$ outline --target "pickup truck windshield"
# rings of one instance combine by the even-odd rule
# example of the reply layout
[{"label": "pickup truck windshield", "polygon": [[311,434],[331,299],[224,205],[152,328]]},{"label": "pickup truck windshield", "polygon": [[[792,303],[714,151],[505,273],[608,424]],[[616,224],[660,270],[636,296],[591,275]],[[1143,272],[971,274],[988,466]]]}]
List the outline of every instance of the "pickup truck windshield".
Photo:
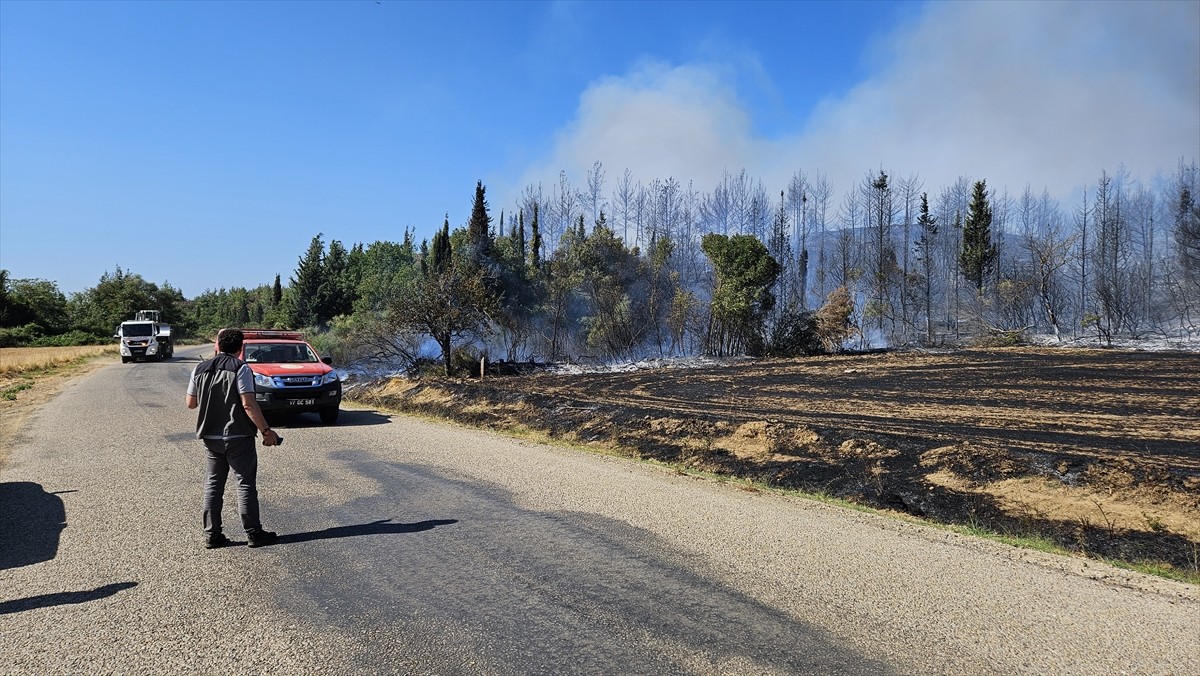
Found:
[{"label": "pickup truck windshield", "polygon": [[252,363],[311,363],[319,361],[316,356],[308,346],[304,344],[289,343],[279,344],[261,343],[263,344],[245,344],[243,351],[244,361]]}]

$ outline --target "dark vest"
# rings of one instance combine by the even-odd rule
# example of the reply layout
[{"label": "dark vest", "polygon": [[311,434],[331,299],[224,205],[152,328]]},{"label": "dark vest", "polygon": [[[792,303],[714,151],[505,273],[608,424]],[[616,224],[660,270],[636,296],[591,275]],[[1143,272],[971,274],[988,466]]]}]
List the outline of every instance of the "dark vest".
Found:
[{"label": "dark vest", "polygon": [[197,423],[197,437],[252,437],[256,435],[257,428],[244,409],[237,389],[236,374],[245,363],[230,354],[220,353],[198,366],[195,373],[196,393],[199,403],[199,411]]}]

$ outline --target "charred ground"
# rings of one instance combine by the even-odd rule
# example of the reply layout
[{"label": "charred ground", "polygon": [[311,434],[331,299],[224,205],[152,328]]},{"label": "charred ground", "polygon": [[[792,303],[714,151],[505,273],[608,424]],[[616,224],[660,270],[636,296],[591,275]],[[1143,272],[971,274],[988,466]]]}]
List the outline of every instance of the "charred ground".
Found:
[{"label": "charred ground", "polygon": [[745,362],[713,367],[567,375],[539,373],[468,380],[397,380],[355,388],[358,399],[388,408],[433,414],[472,424],[507,429],[533,429],[570,441],[603,445],[634,456],[782,487],[821,493],[942,522],[1027,537],[1038,536],[1080,553],[1131,562],[1157,562],[1194,577],[1200,573],[1200,354],[1066,350],[1022,348],[944,353],[906,352]]}]

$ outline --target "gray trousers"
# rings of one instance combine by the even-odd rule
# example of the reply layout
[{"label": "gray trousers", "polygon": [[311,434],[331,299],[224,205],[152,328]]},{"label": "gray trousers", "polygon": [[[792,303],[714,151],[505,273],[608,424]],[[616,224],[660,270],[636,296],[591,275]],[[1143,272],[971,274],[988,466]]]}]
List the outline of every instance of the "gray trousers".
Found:
[{"label": "gray trousers", "polygon": [[260,532],[262,528],[259,513],[259,504],[256,483],[257,464],[256,441],[253,436],[228,440],[214,439],[203,439],[207,452],[207,462],[203,509],[204,533],[211,534],[222,533],[222,513],[224,492],[228,473],[232,469],[236,483],[238,510],[245,532],[250,535]]}]

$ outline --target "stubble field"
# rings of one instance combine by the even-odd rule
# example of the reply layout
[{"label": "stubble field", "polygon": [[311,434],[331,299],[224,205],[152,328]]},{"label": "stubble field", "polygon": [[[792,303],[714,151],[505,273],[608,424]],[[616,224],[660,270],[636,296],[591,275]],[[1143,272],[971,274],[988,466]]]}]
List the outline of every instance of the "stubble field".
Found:
[{"label": "stubble field", "polygon": [[375,405],[448,417],[472,424],[542,433],[680,467],[841,498],[934,521],[1049,542],[1078,553],[1126,562],[1150,562],[1192,580],[1200,580],[1200,354],[1018,348],[944,353],[906,352],[746,362],[700,368],[665,368],[618,373],[522,374],[463,381],[403,380],[358,387],[356,397]]}]

